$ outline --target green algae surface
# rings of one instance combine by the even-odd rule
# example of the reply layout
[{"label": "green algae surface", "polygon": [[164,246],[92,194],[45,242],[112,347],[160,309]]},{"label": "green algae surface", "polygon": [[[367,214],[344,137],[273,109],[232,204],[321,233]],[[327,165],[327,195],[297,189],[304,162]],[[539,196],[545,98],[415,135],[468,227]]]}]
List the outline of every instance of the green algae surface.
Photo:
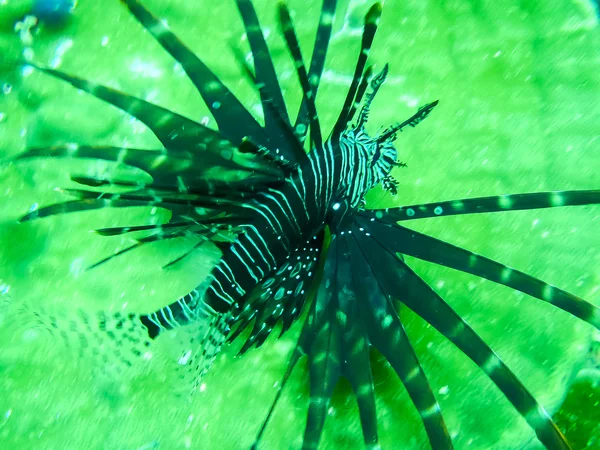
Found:
[{"label": "green algae surface", "polygon": [[[73,309],[148,312],[173,301],[201,282],[217,255],[212,249],[196,253],[167,271],[160,267],[194,244],[185,240],[138,250],[91,271],[84,268],[131,243],[125,238],[95,236],[93,228],[169,220],[167,211],[137,208],[76,213],[20,224],[16,220],[31,209],[71,198],[54,188],[78,187],[68,179],[71,173],[93,176],[120,169],[135,176],[135,171],[93,161],[41,160],[0,165],[0,447],[14,449],[248,449],[276,392],[299,329],[296,325],[282,340],[269,339],[263,347],[235,360],[239,341],[224,351],[192,397],[182,396],[174,356],[179,350],[168,336],[158,340],[148,361],[119,375],[66,347],[60,338],[37,327],[32,310],[66,314]],[[376,189],[368,197],[368,206],[385,206],[499,194],[598,187],[599,154],[600,30],[592,3],[582,1],[387,0],[371,59],[379,67],[390,63],[390,75],[372,109],[369,125],[373,131],[411,115],[419,105],[440,98],[440,104],[424,123],[401,134],[396,144],[401,158],[409,167],[397,171],[400,193],[396,198]],[[575,448],[596,448],[600,440],[598,425],[598,370],[593,361],[591,327],[538,301],[468,275],[410,260],[413,267],[482,335],[556,418]],[[31,1],[0,1],[0,48],[4,64],[24,53],[33,60],[131,93],[213,126],[206,107],[180,68],[116,0],[101,2],[80,1],[71,20],[57,28],[40,24],[29,38],[17,35],[13,26],[29,12]],[[411,226],[534,275],[598,304],[600,292],[600,208],[572,208],[423,220]],[[41,73],[1,66],[0,75],[0,156],[4,161],[27,148],[70,142],[158,149],[158,142],[144,126],[124,113]],[[457,449],[505,449],[540,448],[528,426],[477,367],[419,319],[402,309],[401,315],[438,398]],[[248,49],[234,1],[149,0],[144,3],[167,23],[217,74],[255,114],[259,115],[258,98],[230,48]],[[370,2],[340,0],[333,38],[317,104],[325,130],[332,125],[342,103],[358,50],[361,22]],[[382,449],[428,449],[425,432],[414,407],[391,369],[374,353],[373,360]],[[308,398],[307,373],[302,363],[296,370],[268,427],[262,449],[300,448]],[[341,383],[334,395],[321,448],[328,449],[363,448],[357,409],[347,384]],[[275,22],[275,2],[255,0],[291,111],[295,111],[300,99],[298,83]],[[314,0],[289,0],[305,54],[308,58],[321,3]],[[573,384],[563,408],[558,409]],[[584,367],[585,378],[575,376]]]}]

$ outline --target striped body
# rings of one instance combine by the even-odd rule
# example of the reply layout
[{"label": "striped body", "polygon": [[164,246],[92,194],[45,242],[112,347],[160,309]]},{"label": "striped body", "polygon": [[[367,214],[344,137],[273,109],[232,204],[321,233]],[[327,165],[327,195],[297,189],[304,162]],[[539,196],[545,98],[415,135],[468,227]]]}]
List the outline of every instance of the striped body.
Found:
[{"label": "striped body", "polygon": [[[354,75],[337,121],[328,139],[323,140],[314,101],[322,74],[337,1],[324,0],[310,68],[306,69],[289,12],[283,2],[278,6],[281,31],[294,62],[304,98],[294,124],[282,94],[275,68],[251,1],[237,0],[255,66],[246,68],[261,97],[264,125],[257,121],[217,76],[138,0],[122,0],[134,16],[182,67],[207,105],[217,125],[218,131],[142,99],[50,68],[33,66],[129,113],[149,127],[163,147],[154,149],[119,148],[78,144],[32,149],[16,158],[49,157],[94,158],[133,166],[147,173],[153,182],[72,176],[73,181],[87,187],[120,187],[121,193],[69,189],[78,199],[41,208],[24,215],[21,222],[52,215],[108,207],[149,206],[167,208],[172,214],[170,223],[97,229],[98,234],[111,236],[144,231],[153,232],[96,264],[92,268],[143,244],[193,235],[200,242],[170,266],[210,240],[222,250],[222,256],[204,282],[182,298],[150,314],[99,314],[99,323],[84,314],[70,315],[62,328],[51,315],[48,328],[74,340],[107,362],[109,356],[128,366],[145,354],[151,343],[161,332],[186,326],[184,355],[176,362],[197,381],[207,371],[226,338],[233,340],[246,328],[253,327],[240,352],[262,344],[277,323],[282,323],[282,334],[299,318],[305,304],[310,306],[278,392],[252,448],[256,449],[283,389],[300,357],[306,354],[310,377],[310,398],[302,448],[317,448],[334,388],[341,377],[348,380],[357,399],[365,446],[375,450],[379,441],[370,347],[376,348],[403,383],[421,419],[433,450],[451,450],[453,443],[439,405],[393,300],[398,300],[442,334],[483,371],[525,419],[546,449],[569,450],[568,443],[542,406],[479,334],[433,289],[411,269],[402,254],[490,280],[550,304],[600,329],[600,308],[548,283],[475,253],[405,227],[397,223],[421,218],[595,204],[600,203],[600,190],[550,192],[461,199],[368,211],[363,196],[377,184],[395,195],[397,182],[392,176],[393,167],[402,166],[393,143],[403,128],[416,126],[429,115],[438,101],[424,105],[414,115],[371,138],[365,130],[371,103],[387,75],[387,65],[375,76],[366,64],[381,12],[381,4],[372,5],[367,14]],[[309,139],[310,153],[304,152],[304,139]],[[233,238],[226,245],[218,234]],[[230,334],[231,324],[240,325]]]},{"label": "striped body", "polygon": [[[337,144],[328,139],[324,144],[324,151],[313,150],[303,164],[278,188],[270,188],[243,205],[250,222],[241,227],[242,231],[222,256],[205,281],[187,295],[147,316],[142,316],[142,321],[153,338],[161,332],[205,318],[207,314],[224,313],[243,307],[245,296],[262,281],[285,264],[294,251],[299,251],[309,245],[312,237],[334,222],[339,215],[351,211],[338,209],[341,203],[346,202],[356,208],[367,189],[356,189],[363,183],[372,183],[373,176],[365,177],[365,168],[369,163],[364,147],[351,145],[349,138]],[[311,256],[313,264],[318,258]]]}]

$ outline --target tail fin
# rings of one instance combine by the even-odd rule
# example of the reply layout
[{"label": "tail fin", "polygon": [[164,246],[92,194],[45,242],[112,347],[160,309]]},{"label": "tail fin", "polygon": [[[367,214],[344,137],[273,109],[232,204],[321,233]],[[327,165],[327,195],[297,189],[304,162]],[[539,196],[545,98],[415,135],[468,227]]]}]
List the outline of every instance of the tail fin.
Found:
[{"label": "tail fin", "polygon": [[147,316],[134,313],[101,311],[93,312],[80,308],[63,310],[51,309],[44,306],[31,306],[26,301],[12,307],[11,321],[29,329],[37,329],[47,332],[51,337],[53,345],[63,345],[78,356],[80,360],[91,362],[92,367],[111,380],[124,375],[133,377],[145,370],[150,370],[149,360],[157,359],[168,366],[170,361],[172,370],[177,373],[179,380],[174,386],[173,392],[177,395],[190,393],[199,385],[199,381],[211,366],[220,351],[229,331],[229,314],[211,314],[166,333],[162,333],[156,339],[150,338],[148,329],[143,323],[142,318]]},{"label": "tail fin", "polygon": [[62,310],[39,305],[32,306],[27,302],[21,302],[15,305],[11,314],[13,323],[20,323],[23,328],[45,331],[49,334],[53,345],[62,345],[74,352],[81,358],[88,359],[98,367],[102,373],[111,376],[122,374],[137,363],[151,358],[151,340],[148,336],[147,330],[140,321],[140,316],[134,313],[101,311],[91,312],[81,308]]}]

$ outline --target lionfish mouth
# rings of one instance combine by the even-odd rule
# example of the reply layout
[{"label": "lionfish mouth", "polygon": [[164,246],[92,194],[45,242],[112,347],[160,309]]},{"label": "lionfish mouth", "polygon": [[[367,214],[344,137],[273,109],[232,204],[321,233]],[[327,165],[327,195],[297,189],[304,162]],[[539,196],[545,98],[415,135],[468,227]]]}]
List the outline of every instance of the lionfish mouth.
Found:
[{"label": "lionfish mouth", "polygon": [[[293,122],[284,99],[275,68],[251,0],[236,0],[253,56],[253,67],[246,68],[260,95],[265,125],[255,119],[219,78],[138,0],[122,0],[131,13],[181,66],[207,105],[218,126],[218,131],[150,102],[55,69],[28,62],[42,72],[62,80],[134,116],[152,131],[162,146],[154,150],[73,144],[31,149],[15,158],[63,157],[106,160],[142,169],[150,178],[135,181],[75,175],[71,178],[82,187],[65,191],[75,199],[39,208],[22,218],[22,222],[55,215],[112,207],[152,206],[168,209],[172,215],[169,223],[97,229],[98,234],[110,236],[149,232],[131,246],[94,264],[93,268],[142,245],[191,235],[199,241],[194,248],[169,264],[174,264],[208,242],[219,248],[223,255],[208,279],[187,295],[150,314],[101,314],[93,318],[80,311],[64,311],[62,317],[37,315],[37,320],[50,330],[81,345],[81,350],[128,366],[141,359],[153,340],[175,328],[186,327],[194,337],[178,363],[194,384],[207,371],[225,341],[234,339],[250,329],[240,353],[261,345],[279,323],[284,334],[292,324],[302,320],[302,330],[274,400],[252,447],[257,449],[289,377],[300,358],[306,356],[310,375],[310,397],[302,447],[307,449],[319,446],[333,390],[341,378],[348,380],[357,401],[365,446],[374,450],[380,443],[370,351],[376,349],[399,377],[421,419],[432,449],[455,448],[444,415],[398,312],[399,304],[406,306],[468,356],[497,387],[531,427],[540,442],[548,449],[569,449],[569,444],[542,405],[488,344],[403,258],[409,256],[489,280],[550,304],[600,329],[600,309],[587,301],[532,276],[465,249],[402,226],[400,222],[429,218],[593,204],[600,204],[600,190],[544,192],[462,199],[382,209],[358,209],[337,229],[326,223],[314,233],[314,217],[320,215],[333,187],[330,146],[348,130],[360,131],[366,122],[371,102],[386,77],[388,67],[374,77],[367,61],[383,7],[377,3],[368,10],[352,83],[329,139],[323,140],[315,102],[332,30],[337,1],[324,0],[310,66],[307,70],[286,4],[279,3],[279,23],[302,87],[303,101]],[[438,105],[436,100],[420,108],[411,118],[388,128],[371,140],[377,148],[370,155],[379,161],[405,127],[418,125]],[[357,157],[346,165],[348,171],[377,164]],[[402,165],[392,158],[380,172],[384,187],[392,165]],[[371,87],[355,124],[350,125],[370,83]],[[304,140],[309,139],[310,153],[305,152]]]}]

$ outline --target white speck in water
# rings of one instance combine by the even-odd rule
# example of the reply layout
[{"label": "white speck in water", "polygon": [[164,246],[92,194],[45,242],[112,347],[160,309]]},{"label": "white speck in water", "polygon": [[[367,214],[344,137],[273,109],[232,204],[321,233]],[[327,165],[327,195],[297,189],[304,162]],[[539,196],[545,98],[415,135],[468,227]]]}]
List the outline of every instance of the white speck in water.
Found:
[{"label": "white speck in water", "polygon": [[[34,52],[32,48],[30,47],[26,47],[23,51],[23,56],[25,60],[29,61],[33,59],[34,57]],[[25,74],[25,70],[24,71],[23,73],[25,77],[26,76],[33,72],[33,67],[27,65],[24,69],[29,69],[29,73]]]},{"label": "white speck in water", "polygon": [[496,58],[500,56],[501,55],[501,51],[500,50],[498,51],[494,54],[494,58]]},{"label": "white speck in water", "polygon": [[163,75],[163,71],[161,68],[150,62],[143,61],[139,58],[135,58],[129,66],[129,70],[134,73],[147,77],[154,78],[158,78]]},{"label": "white speck in water", "polygon": [[400,97],[400,101],[408,106],[408,107],[413,108],[419,105],[419,99],[415,97],[407,95],[403,95]]},{"label": "white speck in water", "polygon": [[53,68],[59,67],[62,63],[63,57],[67,52],[69,50],[73,47],[74,42],[71,38],[67,38],[60,41],[55,50],[54,55],[49,65]]},{"label": "white speck in water", "polygon": [[0,112],[0,123],[4,121],[6,118],[6,114],[4,112]]},{"label": "white speck in water", "polygon": [[2,295],[6,295],[9,293],[10,289],[10,285],[6,283],[0,283],[0,294]]},{"label": "white speck in water", "polygon": [[5,413],[4,415],[5,419],[11,418],[10,417],[12,414],[12,409],[8,409]]},{"label": "white speck in water", "polygon": [[107,36],[103,36],[102,40],[101,41],[101,46],[104,47],[108,45],[109,41],[109,37]]},{"label": "white speck in water", "polygon": [[449,386],[446,385],[446,386],[441,387],[438,391],[439,394],[444,395],[448,394],[449,390]]},{"label": "white speck in water", "polygon": [[5,95],[7,95],[11,93],[12,89],[12,85],[8,83],[4,83],[2,86],[2,90]]},{"label": "white speck in water", "polygon": [[340,203],[334,203],[332,207],[333,210],[339,210],[340,208]]},{"label": "white speck in water", "polygon": [[70,265],[70,271],[73,275],[77,276],[82,272],[83,268],[83,257],[79,257],[79,258],[74,259]]},{"label": "white speck in water", "polygon": [[192,350],[188,350],[183,356],[179,358],[178,363],[178,364],[182,365],[186,365],[190,359],[192,354]]}]

